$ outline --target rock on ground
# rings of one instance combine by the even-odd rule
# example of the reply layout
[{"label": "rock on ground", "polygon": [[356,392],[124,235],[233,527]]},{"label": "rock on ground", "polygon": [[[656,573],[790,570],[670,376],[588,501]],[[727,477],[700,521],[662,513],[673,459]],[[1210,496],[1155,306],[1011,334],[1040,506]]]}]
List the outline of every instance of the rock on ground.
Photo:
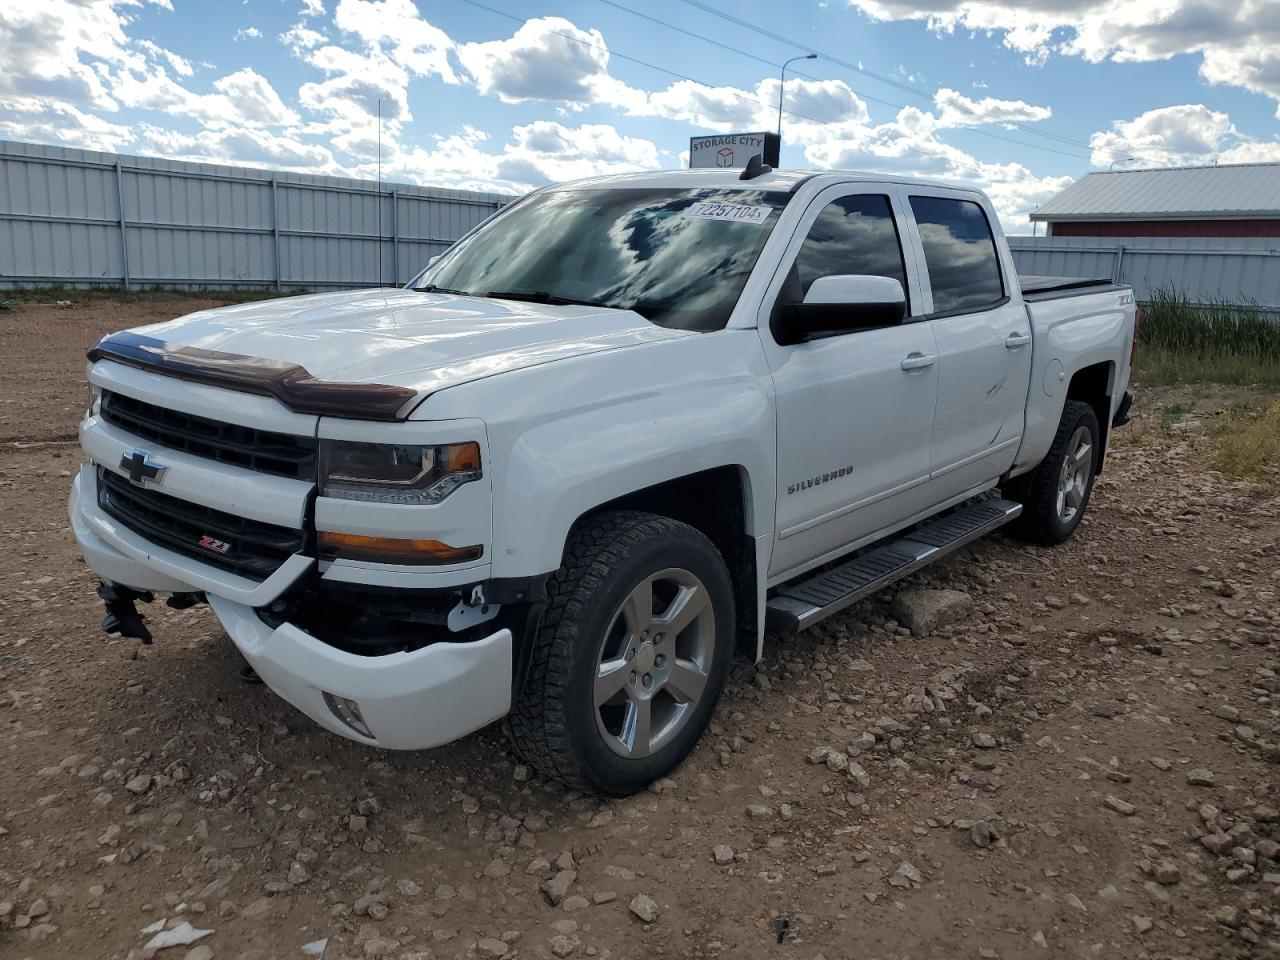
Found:
[{"label": "rock on ground", "polygon": [[893,602],[893,611],[897,619],[917,637],[925,636],[944,626],[955,622],[970,612],[974,605],[972,597],[966,592],[948,589],[942,590],[915,588],[899,591]]}]

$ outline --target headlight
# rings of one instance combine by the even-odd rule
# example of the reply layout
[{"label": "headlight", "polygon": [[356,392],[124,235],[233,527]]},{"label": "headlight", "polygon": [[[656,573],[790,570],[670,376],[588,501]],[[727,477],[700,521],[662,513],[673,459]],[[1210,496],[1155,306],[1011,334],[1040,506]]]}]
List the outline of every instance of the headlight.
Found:
[{"label": "headlight", "polygon": [[320,450],[320,491],[323,496],[357,500],[409,504],[437,504],[459,487],[482,477],[479,445],[475,442],[440,445],[404,445],[322,440]]},{"label": "headlight", "polygon": [[86,419],[98,415],[101,409],[102,393],[102,388],[90,382],[88,388],[88,404],[86,412]]}]

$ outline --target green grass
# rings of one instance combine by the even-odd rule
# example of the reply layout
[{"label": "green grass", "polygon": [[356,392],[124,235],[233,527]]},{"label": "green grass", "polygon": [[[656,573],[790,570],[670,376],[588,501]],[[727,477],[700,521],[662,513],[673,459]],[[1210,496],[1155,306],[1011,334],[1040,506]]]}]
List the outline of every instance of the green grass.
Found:
[{"label": "green grass", "polygon": [[1161,426],[1166,430],[1171,429],[1174,424],[1183,418],[1186,414],[1190,412],[1190,407],[1180,403],[1173,403],[1166,406],[1161,407],[1159,412],[1160,422]]},{"label": "green grass", "polygon": [[1138,338],[1136,380],[1149,385],[1203,382],[1280,387],[1280,318],[1262,311],[1256,304],[1221,301],[1198,305],[1175,291],[1158,291],[1142,308],[1142,322]]}]

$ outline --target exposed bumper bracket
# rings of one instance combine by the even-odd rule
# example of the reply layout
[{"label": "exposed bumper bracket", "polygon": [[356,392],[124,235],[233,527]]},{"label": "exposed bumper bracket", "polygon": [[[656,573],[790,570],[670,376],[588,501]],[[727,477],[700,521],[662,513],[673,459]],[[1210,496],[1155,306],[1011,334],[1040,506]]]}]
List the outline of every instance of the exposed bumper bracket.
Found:
[{"label": "exposed bumper bracket", "polygon": [[138,613],[134,602],[140,600],[146,603],[151,603],[155,597],[148,591],[136,591],[128,587],[107,581],[100,581],[96,592],[105,604],[106,614],[101,623],[101,629],[108,634],[118,634],[123,637],[140,639],[144,645],[151,645],[153,636],[144,624],[142,615]]}]

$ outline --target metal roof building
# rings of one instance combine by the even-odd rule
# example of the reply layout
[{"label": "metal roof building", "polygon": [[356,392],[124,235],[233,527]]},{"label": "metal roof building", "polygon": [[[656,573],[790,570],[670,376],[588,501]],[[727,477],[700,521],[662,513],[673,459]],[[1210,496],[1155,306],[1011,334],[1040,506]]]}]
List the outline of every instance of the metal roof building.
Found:
[{"label": "metal roof building", "polygon": [[1047,224],[1046,235],[1054,237],[1128,237],[1149,236],[1172,237],[1280,237],[1280,162],[1089,173],[1030,214],[1033,221]]}]

